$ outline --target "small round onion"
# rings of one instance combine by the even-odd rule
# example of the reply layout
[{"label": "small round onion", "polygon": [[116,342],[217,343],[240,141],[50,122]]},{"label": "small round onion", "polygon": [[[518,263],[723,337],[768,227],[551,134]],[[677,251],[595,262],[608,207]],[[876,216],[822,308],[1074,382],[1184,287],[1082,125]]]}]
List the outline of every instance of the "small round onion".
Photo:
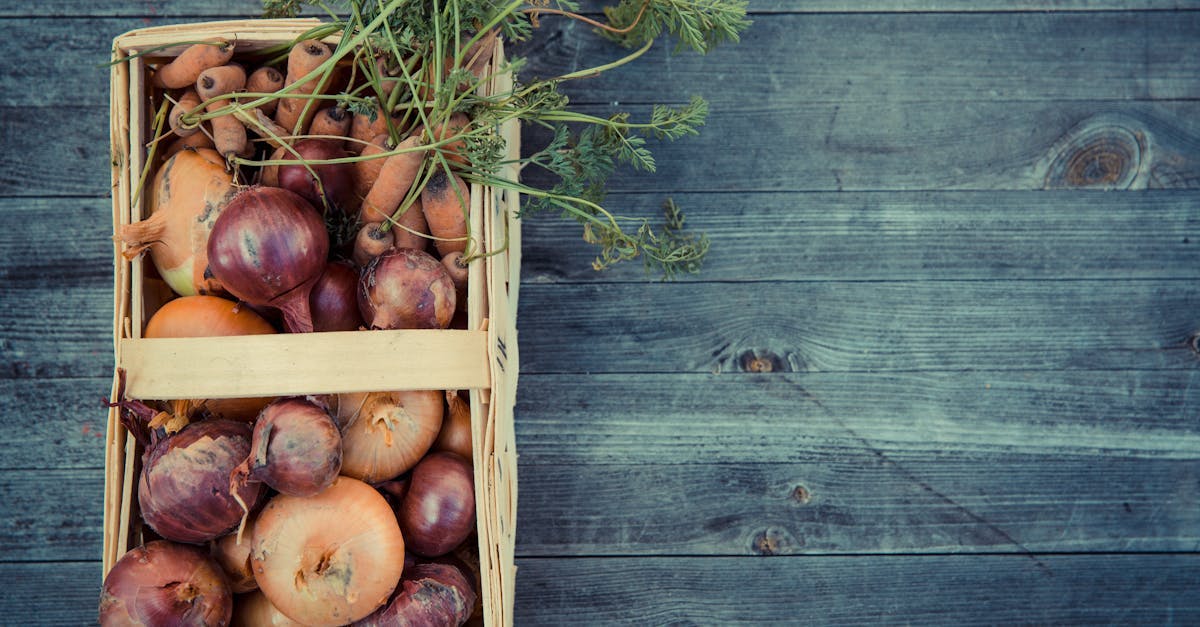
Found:
[{"label": "small round onion", "polygon": [[314,495],[327,488],[337,477],[342,461],[342,445],[340,432],[332,417],[325,409],[310,401],[296,396],[277,400],[263,409],[255,423],[249,455],[235,472],[238,476],[261,482],[284,494],[301,497]]},{"label": "small round onion", "polygon": [[342,474],[374,484],[392,479],[411,469],[430,449],[440,430],[443,417],[442,392],[434,390],[419,391],[377,392],[362,394],[340,394],[337,403],[337,418],[342,434],[343,455]]},{"label": "small round onion", "polygon": [[364,267],[360,276],[358,294],[359,308],[365,322],[373,329],[447,328],[450,324],[456,308],[455,286],[445,267],[429,253],[410,248],[395,248],[380,255]]},{"label": "small round onion", "polygon": [[230,476],[235,467],[250,454],[251,429],[246,423],[211,419],[189,424],[176,434],[160,440],[146,451],[138,487],[138,499],[144,520],[157,534],[169,540],[188,543],[203,543],[226,534],[237,526],[245,513],[242,504],[251,509],[263,493],[263,484],[252,482],[239,487],[235,497],[230,488]]},{"label": "small round onion", "polygon": [[414,553],[427,557],[436,557],[448,553],[464,541],[475,528],[476,513],[473,474],[470,464],[464,458],[452,453],[439,451],[428,455],[413,469],[409,488],[398,512],[398,518],[409,548]]},{"label": "small round onion", "polygon": [[250,562],[251,541],[254,521],[256,514],[252,513],[247,521],[239,542],[239,532],[233,532],[211,542],[210,555],[222,569],[230,585],[231,591],[235,594],[245,593],[257,589],[257,584],[254,577]]},{"label": "small round onion", "polygon": [[321,215],[302,197],[281,188],[248,187],[233,198],[215,222],[208,244],[209,265],[213,275],[236,297],[254,305],[267,305],[281,309],[286,329],[291,332],[311,332],[312,324],[309,296],[313,285],[325,268],[330,246],[328,233]]},{"label": "small round onion", "polygon": [[327,264],[321,276],[314,285],[310,297],[314,331],[357,331],[363,324],[357,301],[358,272],[350,262],[334,261]]},{"label": "small round onion", "polygon": [[471,616],[475,605],[476,595],[471,583],[461,570],[449,564],[441,563],[423,563],[406,570],[397,591],[388,605],[360,621],[354,623],[352,627],[388,627],[398,625],[428,625],[432,626],[449,625],[454,626],[463,625]]},{"label": "small round onion", "polygon": [[[345,211],[350,205],[354,188],[354,168],[353,163],[305,164],[297,163],[279,166],[277,173],[278,186],[298,194],[319,210],[327,205]],[[292,147],[303,160],[324,160],[335,159],[349,156],[343,148],[341,142],[327,139],[310,138],[297,141]],[[295,160],[297,155],[285,150],[282,159]]]},{"label": "small round onion", "polygon": [[199,549],[162,540],[156,540],[129,551],[118,560],[103,581],[99,607],[99,621],[101,625],[139,626],[178,625],[191,626],[228,625],[231,619],[233,599],[229,586],[219,567]]},{"label": "small round onion", "polygon": [[251,559],[260,590],[278,610],[290,618],[307,625],[344,625],[365,617],[386,603],[399,582],[404,565],[405,543],[394,514],[382,495],[365,483],[349,477],[340,477],[319,495],[304,498],[279,495],[270,500],[260,513],[255,526]]},{"label": "small round onion", "polygon": [[448,409],[439,434],[433,446],[434,450],[441,450],[455,453],[467,460],[471,460],[473,456],[471,421],[471,413],[469,403],[454,391],[447,391],[446,396]]}]

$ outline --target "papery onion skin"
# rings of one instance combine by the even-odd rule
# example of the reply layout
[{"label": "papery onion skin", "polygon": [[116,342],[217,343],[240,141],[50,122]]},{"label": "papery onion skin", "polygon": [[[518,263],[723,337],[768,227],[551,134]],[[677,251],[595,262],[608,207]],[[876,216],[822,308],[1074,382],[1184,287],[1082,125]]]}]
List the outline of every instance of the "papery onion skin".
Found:
[{"label": "papery onion skin", "polygon": [[193,625],[198,626],[229,625],[232,613],[233,597],[224,575],[218,566],[198,548],[156,539],[129,551],[116,562],[104,579],[99,606],[99,623],[104,626],[126,626]]},{"label": "papery onion skin", "polygon": [[[138,485],[138,498],[144,521],[158,534],[169,540],[194,544],[203,543],[226,534],[238,525],[245,512],[230,491],[230,473],[250,453],[251,429],[245,423],[211,419],[192,423],[174,435],[160,440],[146,452]],[[263,493],[263,484],[251,481],[236,492],[248,508],[252,508]]]},{"label": "papery onion skin", "polygon": [[394,248],[377,257],[364,267],[360,276],[358,295],[359,308],[364,320],[371,329],[447,328],[450,324],[456,308],[455,287],[445,267],[429,253],[410,248]]},{"label": "papery onion skin", "polygon": [[289,618],[277,609],[261,591],[255,589],[254,591],[235,597],[232,627],[306,627],[302,624]]},{"label": "papery onion skin", "polygon": [[277,400],[264,408],[255,423],[250,454],[245,462],[250,480],[261,481],[281,493],[293,496],[311,496],[327,488],[337,478],[342,462],[342,444],[340,432],[332,417],[325,409],[310,401],[295,396]]},{"label": "papery onion skin", "polygon": [[453,390],[446,393],[447,411],[439,434],[433,446],[435,450],[448,451],[459,455],[470,462],[473,456],[473,445],[470,404]]},{"label": "papery onion skin", "polygon": [[416,554],[431,558],[446,554],[463,542],[475,528],[476,515],[473,472],[469,463],[457,454],[441,451],[428,454],[413,470],[409,487],[397,515],[409,549]]},{"label": "papery onion skin", "polygon": [[283,312],[285,326],[289,332],[312,332],[312,323],[309,299],[311,288],[325,268],[331,242],[322,217],[306,200],[292,192],[279,188],[255,186],[247,188],[232,199],[216,221],[208,242],[209,265],[213,274],[232,295],[251,304],[274,306]]},{"label": "papery onion skin", "polygon": [[442,563],[420,563],[405,572],[398,589],[388,605],[369,616],[353,624],[353,627],[442,627],[463,625],[471,616],[477,598],[473,587],[465,575],[457,567]]},{"label": "papery onion skin", "polygon": [[251,558],[259,588],[277,609],[292,619],[308,625],[344,625],[367,616],[386,603],[400,580],[405,559],[405,542],[393,513],[383,496],[365,482],[342,476],[320,494],[304,498],[279,495],[271,499],[261,511],[255,526]]},{"label": "papery onion skin", "polygon": [[253,512],[248,518],[239,540],[239,533],[235,531],[213,541],[210,546],[210,555],[220,567],[225,575],[233,593],[238,594],[246,593],[257,589],[257,584],[254,577],[250,562],[250,553],[253,527],[257,512]]},{"label": "papery onion skin", "polygon": [[320,332],[337,331],[352,331],[360,329],[363,325],[357,301],[358,272],[350,262],[334,261],[328,263],[322,274],[313,287],[310,298],[314,331]]},{"label": "papery onion skin", "polygon": [[430,449],[439,432],[443,418],[443,392],[434,390],[338,394],[337,420],[341,430],[343,449],[342,474],[360,479],[369,483],[377,483],[396,478],[416,465]]}]

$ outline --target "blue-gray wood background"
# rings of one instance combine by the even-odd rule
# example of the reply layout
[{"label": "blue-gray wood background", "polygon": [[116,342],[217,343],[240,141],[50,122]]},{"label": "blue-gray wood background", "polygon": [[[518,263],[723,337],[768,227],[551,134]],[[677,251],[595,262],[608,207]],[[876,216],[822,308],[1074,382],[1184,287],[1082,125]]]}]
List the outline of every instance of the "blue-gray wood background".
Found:
[{"label": "blue-gray wood background", "polygon": [[[519,330],[523,362],[516,418],[519,463],[517,624],[1033,623],[1200,624],[1200,2],[1193,0],[751,0],[752,24],[741,42],[702,57],[661,46],[633,66],[569,87],[574,102],[595,113],[681,102],[695,92],[711,100],[712,114],[701,136],[656,146],[658,175],[623,172],[612,180],[610,206],[631,215],[654,215],[669,194],[712,239],[712,254],[700,275],[665,284],[633,265],[597,275],[576,227],[549,216],[526,223]],[[100,573],[104,407],[112,370],[108,83],[104,62],[114,35],[146,25],[256,16],[259,7],[249,0],[9,0],[0,7],[0,145],[0,613],[6,623],[85,624],[95,620]],[[618,53],[579,24],[545,17],[537,44],[522,47],[531,75],[551,75],[604,62]]]}]

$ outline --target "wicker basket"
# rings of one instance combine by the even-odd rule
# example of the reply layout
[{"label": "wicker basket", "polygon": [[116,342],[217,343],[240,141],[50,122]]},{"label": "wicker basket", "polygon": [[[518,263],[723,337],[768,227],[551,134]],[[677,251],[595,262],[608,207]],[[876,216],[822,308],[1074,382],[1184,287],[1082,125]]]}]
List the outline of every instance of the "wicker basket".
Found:
[{"label": "wicker basket", "polygon": [[[513,425],[518,360],[515,323],[520,259],[520,226],[514,215],[519,198],[511,191],[472,186],[470,229],[490,254],[470,266],[467,330],[368,331],[196,339],[142,339],[143,323],[159,304],[158,292],[145,276],[143,259],[125,260],[120,242],[114,247],[114,397],[118,394],[117,372],[125,372],[125,397],[146,399],[221,398],[415,389],[457,389],[470,391],[481,583],[485,622],[490,625],[512,624],[516,490],[516,460]],[[146,68],[181,52],[183,45],[156,51],[152,55],[130,58],[139,51],[174,43],[220,36],[236,42],[238,50],[253,50],[292,40],[320,22],[310,19],[229,21],[165,26],[132,31],[114,39],[114,63],[111,76],[111,128],[114,231],[145,216],[133,215],[135,190],[146,163],[153,95]],[[142,541],[134,487],[142,450],[121,424],[115,408],[108,416],[104,508],[103,571],[106,575],[117,559]],[[513,159],[519,151],[519,134],[515,121],[501,129]],[[486,88],[494,92],[510,89],[511,76],[499,75]],[[419,365],[396,355],[424,355]],[[503,59],[503,46],[497,46],[493,68]]]}]

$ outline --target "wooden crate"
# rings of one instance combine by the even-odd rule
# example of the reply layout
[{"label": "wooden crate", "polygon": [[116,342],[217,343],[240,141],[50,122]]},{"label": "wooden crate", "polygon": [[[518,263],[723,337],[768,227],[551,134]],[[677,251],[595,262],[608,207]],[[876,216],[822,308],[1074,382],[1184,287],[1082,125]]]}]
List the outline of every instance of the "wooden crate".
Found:
[{"label": "wooden crate", "polygon": [[[114,399],[118,392],[118,372],[124,371],[127,399],[219,398],[422,389],[469,389],[472,422],[482,598],[487,625],[511,625],[515,570],[516,459],[513,420],[518,364],[515,318],[519,283],[520,225],[515,216],[519,200],[514,192],[472,185],[470,229],[489,255],[470,265],[467,330],[419,330],[369,331],[194,339],[142,339],[143,323],[160,302],[145,277],[143,259],[125,260],[119,241],[114,246]],[[180,53],[184,46],[175,46],[134,58],[138,52],[173,43],[219,37],[235,41],[238,51],[259,49],[294,39],[320,22],[312,19],[228,21],[165,26],[132,31],[115,38],[111,76],[112,191],[114,233],[123,225],[143,218],[134,196],[147,159],[154,91],[148,81],[147,66]],[[141,542],[134,488],[142,450],[121,424],[117,408],[108,416],[104,508],[103,571],[106,575],[119,556]],[[511,160],[519,155],[519,132],[515,120],[501,128]],[[513,77],[499,74],[485,88],[494,93],[510,89]],[[498,68],[504,53],[500,44],[491,63]],[[402,356],[424,355],[419,367]],[[516,170],[503,173],[515,181]]]}]

